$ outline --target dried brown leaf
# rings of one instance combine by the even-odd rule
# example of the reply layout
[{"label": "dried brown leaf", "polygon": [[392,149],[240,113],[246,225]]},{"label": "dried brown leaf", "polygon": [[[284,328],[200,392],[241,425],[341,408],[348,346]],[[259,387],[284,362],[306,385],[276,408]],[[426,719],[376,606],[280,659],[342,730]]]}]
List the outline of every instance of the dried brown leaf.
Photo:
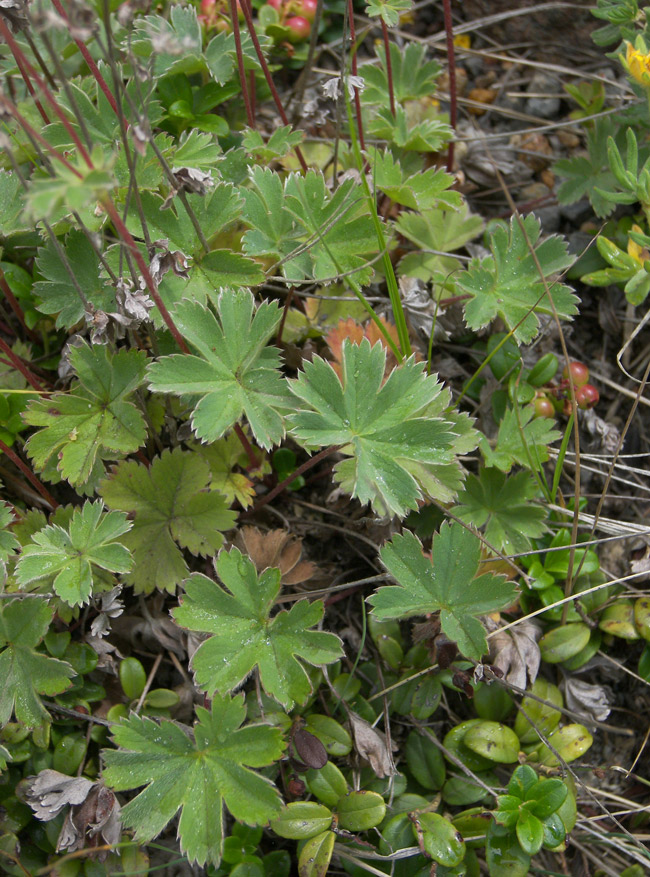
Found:
[{"label": "dried brown leaf", "polygon": [[376,730],[367,722],[355,713],[350,711],[348,717],[356,751],[360,757],[367,760],[378,778],[383,778],[395,775],[397,771],[391,753],[388,748],[385,735],[380,731]]},{"label": "dried brown leaf", "polygon": [[[493,666],[503,674],[503,678],[511,684],[523,689],[534,682],[538,673],[541,657],[537,642],[541,633],[540,629],[530,621],[523,621],[508,630],[498,630],[489,638],[490,650],[490,660]],[[487,618],[488,627],[496,628],[494,622]]]},{"label": "dried brown leaf", "polygon": [[313,576],[316,571],[316,566],[308,561],[301,561],[302,549],[302,539],[295,537],[283,530],[274,530],[264,533],[254,526],[245,526],[240,529],[234,542],[246,554],[250,557],[259,573],[268,568],[278,568],[281,572],[281,584],[286,585],[296,585],[304,582]]}]

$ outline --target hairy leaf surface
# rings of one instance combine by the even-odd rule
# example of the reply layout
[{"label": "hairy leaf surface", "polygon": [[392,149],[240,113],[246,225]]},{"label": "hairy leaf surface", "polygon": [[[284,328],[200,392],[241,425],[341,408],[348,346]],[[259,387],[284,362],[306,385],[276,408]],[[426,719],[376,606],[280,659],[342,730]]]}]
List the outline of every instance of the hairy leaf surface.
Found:
[{"label": "hairy leaf surface", "polygon": [[264,690],[289,710],[295,703],[304,703],[313,688],[301,662],[315,665],[331,663],[339,658],[342,652],[339,638],[333,634],[311,630],[322,618],[324,610],[322,601],[299,600],[289,609],[270,616],[280,588],[280,570],[271,567],[258,576],[254,563],[234,547],[228,552],[221,550],[216,565],[217,573],[227,590],[202,574],[193,574],[186,582],[181,604],[172,614],[177,623],[187,629],[212,634],[199,647],[191,659],[197,682],[210,696],[216,691],[225,692],[232,691],[257,667]]},{"label": "hairy leaf surface", "polygon": [[480,543],[477,537],[462,525],[443,523],[439,534],[433,537],[432,561],[424,556],[421,543],[410,530],[396,536],[380,550],[381,560],[399,585],[379,588],[368,600],[379,619],[402,618],[423,615],[439,611],[442,630],[452,640],[457,643],[459,651],[468,658],[479,661],[487,650],[485,631],[477,616],[501,609],[512,603],[516,596],[517,588],[503,577],[490,574],[478,575],[480,556]]},{"label": "hairy leaf surface", "polygon": [[6,725],[15,711],[15,719],[31,729],[51,720],[49,714],[42,703],[39,695],[53,696],[67,689],[75,672],[68,663],[47,656],[35,650],[47,633],[55,610],[46,601],[37,597],[23,600],[0,601],[0,680],[0,726]]},{"label": "hairy leaf surface", "polygon": [[384,383],[386,352],[379,343],[372,347],[365,338],[360,345],[343,341],[340,379],[329,363],[319,357],[308,363],[291,388],[301,402],[298,412],[289,417],[294,438],[309,449],[338,445],[347,458],[335,466],[335,477],[343,488],[362,503],[370,502],[377,513],[404,516],[425,494],[445,501],[453,499],[462,482],[462,473],[456,454],[466,452],[476,445],[476,438],[468,423],[453,423],[443,415],[449,401],[449,393],[436,378],[425,374],[425,365],[411,359],[394,369]]},{"label": "hairy leaf surface", "polygon": [[206,555],[216,552],[223,543],[222,531],[234,526],[236,515],[228,510],[223,496],[209,487],[211,475],[208,463],[196,453],[176,449],[166,450],[147,467],[134,461],[125,461],[114,470],[110,477],[102,482],[99,492],[108,506],[134,515],[132,530],[121,541],[133,553],[134,565],[132,572],[123,577],[126,583],[134,585],[136,591],[149,593],[156,588],[174,591],[177,584],[187,575],[188,569],[180,548],[184,548],[196,555]]},{"label": "hairy leaf surface", "polygon": [[31,543],[25,546],[16,568],[16,579],[22,587],[38,580],[53,578],[53,587],[56,594],[70,606],[82,605],[89,601],[93,587],[93,567],[116,573],[125,573],[131,568],[133,561],[129,550],[117,540],[131,528],[131,524],[122,512],[103,512],[102,502],[86,502],[82,508],[74,510],[67,530],[57,524],[49,525],[33,535]]},{"label": "hairy leaf surface", "polygon": [[282,318],[276,303],[263,302],[255,311],[253,296],[247,291],[222,291],[217,300],[218,320],[210,310],[195,302],[185,301],[180,303],[174,311],[175,322],[185,338],[201,355],[176,354],[162,358],[149,367],[149,383],[154,391],[198,398],[192,414],[192,425],[198,438],[209,443],[217,440],[245,414],[255,440],[265,449],[277,444],[284,435],[284,425],[281,413],[290,403],[285,384],[278,370],[280,362],[279,350],[265,346]]},{"label": "hairy leaf surface", "polygon": [[236,821],[251,825],[263,825],[279,813],[283,802],[271,781],[249,769],[267,766],[280,758],[285,747],[280,729],[251,724],[241,728],[247,714],[243,695],[233,698],[216,695],[213,699],[211,711],[197,706],[193,740],[177,723],[164,719],[159,722],[133,715],[127,720],[113,726],[113,739],[119,749],[102,751],[105,763],[104,779],[116,792],[147,786],[122,809],[123,825],[133,829],[137,842],[147,842],[158,836],[180,809],[178,828],[181,849],[192,863],[219,865],[223,848],[224,804]]},{"label": "hairy leaf surface", "polygon": [[146,430],[143,415],[128,398],[143,382],[146,357],[141,351],[122,351],[112,354],[107,347],[99,345],[91,347],[84,343],[81,347],[70,349],[70,361],[78,377],[68,393],[55,393],[52,397],[33,401],[22,417],[28,425],[43,427],[27,441],[26,449],[38,469],[43,470],[51,461],[64,479],[77,487],[103,474],[103,460],[119,458],[137,450],[145,440]]}]

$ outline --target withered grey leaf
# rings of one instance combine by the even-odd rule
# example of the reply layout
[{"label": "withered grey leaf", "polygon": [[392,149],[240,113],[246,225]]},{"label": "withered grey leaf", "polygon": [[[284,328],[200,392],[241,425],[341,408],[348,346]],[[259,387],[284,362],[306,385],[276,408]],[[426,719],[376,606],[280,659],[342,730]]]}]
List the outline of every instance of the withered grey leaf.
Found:
[{"label": "withered grey leaf", "polygon": [[15,33],[26,28],[29,24],[29,20],[27,12],[27,3],[23,0],[0,0],[0,16],[7,21],[13,33]]},{"label": "withered grey leaf", "polygon": [[[538,673],[541,659],[540,652],[537,642],[542,632],[533,622],[524,621],[506,630],[498,630],[489,637],[490,655],[490,661],[495,668],[501,671],[506,681],[522,689],[526,689],[528,684],[534,682]],[[494,623],[487,619],[486,623],[488,627],[494,629]]]},{"label": "withered grey leaf", "polygon": [[[115,844],[120,840],[121,832],[120,806],[113,792],[105,787],[101,781],[94,784],[81,805],[71,807],[67,814],[57,842],[56,852],[67,851],[71,852],[88,847],[92,848],[99,845],[101,840],[106,844]],[[102,851],[98,856],[100,860],[105,860],[108,851]]]},{"label": "withered grey leaf", "polygon": [[168,250],[162,253],[156,253],[153,257],[150,264],[150,272],[156,284],[159,284],[167,272],[171,270],[177,275],[185,278],[189,277],[188,269],[189,265],[187,256],[180,251],[170,251]]},{"label": "withered grey leaf", "polygon": [[583,681],[573,676],[565,678],[560,686],[563,691],[567,708],[586,720],[605,721],[611,712],[609,704],[610,700],[608,689],[604,686]]},{"label": "withered grey leaf", "polygon": [[51,769],[44,769],[36,776],[29,779],[26,788],[25,798],[30,807],[34,810],[35,816],[42,821],[48,821],[54,818],[68,805],[79,805],[85,800],[94,782],[82,777],[71,777]]},{"label": "withered grey leaf", "polygon": [[372,769],[378,778],[383,778],[394,775],[397,773],[391,753],[388,748],[385,735],[380,731],[376,730],[367,722],[354,712],[349,711],[348,718],[352,732],[355,748],[360,757],[365,759],[369,762]]}]

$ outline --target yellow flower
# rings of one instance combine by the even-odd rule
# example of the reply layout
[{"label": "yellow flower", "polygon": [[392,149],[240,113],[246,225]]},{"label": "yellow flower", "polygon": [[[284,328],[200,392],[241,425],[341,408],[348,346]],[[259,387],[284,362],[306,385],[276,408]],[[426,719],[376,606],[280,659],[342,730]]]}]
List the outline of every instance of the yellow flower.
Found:
[{"label": "yellow flower", "polygon": [[[643,248],[630,238],[628,238],[628,244],[627,249],[628,255],[636,261],[642,266],[644,265],[645,261],[650,258],[650,254],[646,248]],[[643,230],[637,225],[633,225],[631,231],[636,233],[643,234]]]},{"label": "yellow flower", "polygon": [[635,81],[646,88],[650,88],[650,53],[646,54],[633,46],[630,42],[626,41],[626,65],[630,74]]},{"label": "yellow flower", "polygon": [[471,39],[469,34],[462,34],[455,36],[453,41],[455,46],[465,49],[469,49],[471,44]]}]

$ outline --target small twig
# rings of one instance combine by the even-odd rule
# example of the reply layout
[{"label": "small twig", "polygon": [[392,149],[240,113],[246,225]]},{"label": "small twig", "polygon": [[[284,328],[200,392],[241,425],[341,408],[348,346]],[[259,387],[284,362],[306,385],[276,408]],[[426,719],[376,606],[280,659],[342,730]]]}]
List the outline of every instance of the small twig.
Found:
[{"label": "small twig", "polygon": [[260,499],[246,515],[253,514],[281,493],[298,477],[321,461],[323,459],[339,450],[343,446],[339,445],[334,445],[323,450],[313,457],[310,458],[300,466],[290,475],[281,482],[267,494]]},{"label": "small twig", "polygon": [[145,685],[134,710],[135,714],[138,714],[144,702],[144,700],[149,691],[162,660],[163,654],[159,653],[156,658],[145,683]]},{"label": "small twig", "polygon": [[[248,125],[253,129],[256,129],[256,124],[248,88],[247,80],[244,65],[243,54],[241,42],[241,38],[236,0],[229,0],[229,4],[233,37],[234,37],[238,69],[241,89],[245,107]],[[244,8],[248,5],[244,2],[241,6],[250,17],[250,11]]]}]

